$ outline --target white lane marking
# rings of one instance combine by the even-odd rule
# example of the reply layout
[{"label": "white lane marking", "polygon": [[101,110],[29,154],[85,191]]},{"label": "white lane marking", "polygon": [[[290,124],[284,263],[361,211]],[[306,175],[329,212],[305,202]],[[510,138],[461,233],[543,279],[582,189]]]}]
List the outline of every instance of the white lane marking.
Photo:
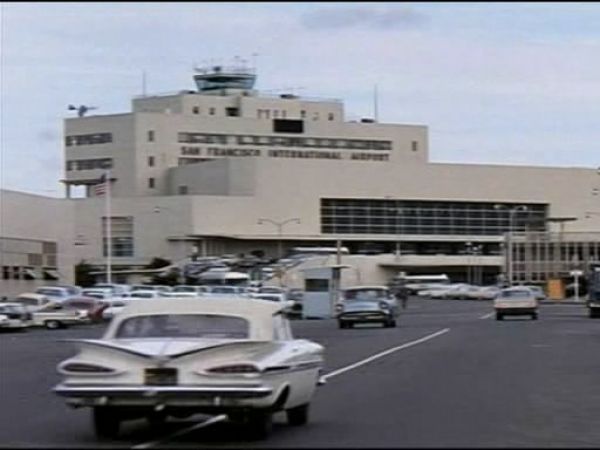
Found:
[{"label": "white lane marking", "polygon": [[493,312],[486,314],[478,318],[481,319],[486,319],[492,317],[494,314],[494,312]]},{"label": "white lane marking", "polygon": [[225,415],[218,415],[211,418],[203,422],[198,423],[190,427],[188,427],[154,441],[149,442],[140,444],[132,447],[132,449],[145,449],[156,445],[178,436],[213,424],[224,420],[228,417]]},{"label": "white lane marking", "polygon": [[[322,376],[322,379],[327,380],[345,372],[369,363],[375,360],[392,353],[427,341],[450,331],[450,328],[445,328],[427,336],[389,349],[345,367],[341,368]],[[132,449],[145,449],[161,443],[175,437],[189,432],[198,429],[208,426],[226,419],[227,415],[219,415],[205,421],[184,429],[178,431],[170,435],[163,437],[158,440],[133,446]]]},{"label": "white lane marking", "polygon": [[327,374],[322,377],[325,380],[329,379],[348,371],[362,366],[382,357],[403,349],[422,343],[446,333],[451,329],[446,328],[424,337],[389,349],[371,356],[367,358],[342,368],[336,370]]}]

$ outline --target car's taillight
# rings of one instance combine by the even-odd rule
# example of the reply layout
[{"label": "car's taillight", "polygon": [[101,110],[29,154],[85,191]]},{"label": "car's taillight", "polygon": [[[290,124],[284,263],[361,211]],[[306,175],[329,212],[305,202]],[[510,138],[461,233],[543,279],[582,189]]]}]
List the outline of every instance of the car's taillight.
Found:
[{"label": "car's taillight", "polygon": [[210,368],[205,371],[209,373],[220,374],[257,374],[260,372],[259,368],[252,364],[229,364]]},{"label": "car's taillight", "polygon": [[87,374],[97,373],[102,374],[112,373],[115,372],[115,369],[95,364],[89,363],[76,362],[72,362],[60,366],[59,369],[63,372]]}]

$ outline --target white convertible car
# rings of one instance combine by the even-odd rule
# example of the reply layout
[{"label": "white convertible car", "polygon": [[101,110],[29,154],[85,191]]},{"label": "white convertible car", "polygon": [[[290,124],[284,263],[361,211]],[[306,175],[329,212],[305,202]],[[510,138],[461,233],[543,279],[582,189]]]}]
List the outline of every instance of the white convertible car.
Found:
[{"label": "white convertible car", "polygon": [[112,320],[101,340],[72,340],[79,348],[79,354],[60,363],[57,370],[66,378],[53,389],[55,393],[66,398],[67,404],[74,407],[91,407],[95,432],[98,437],[116,437],[122,420],[145,417],[154,425],[170,416],[185,417],[198,413],[227,414],[230,420],[243,422],[251,438],[265,438],[269,432],[273,412],[285,410],[290,425],[301,425],[307,423],[309,405],[322,372],[324,347],[316,343],[292,337],[289,323],[283,312],[285,305],[269,301],[237,297],[212,299],[154,299],[132,302]]}]

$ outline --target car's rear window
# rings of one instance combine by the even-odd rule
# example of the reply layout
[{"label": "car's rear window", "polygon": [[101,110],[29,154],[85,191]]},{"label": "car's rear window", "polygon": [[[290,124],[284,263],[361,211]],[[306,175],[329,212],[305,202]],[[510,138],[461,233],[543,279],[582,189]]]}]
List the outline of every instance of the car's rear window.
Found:
[{"label": "car's rear window", "polygon": [[344,296],[345,300],[374,300],[383,297],[387,297],[387,291],[380,289],[363,289],[359,290],[349,290],[345,291]]},{"label": "car's rear window", "polygon": [[518,298],[522,298],[526,297],[527,298],[532,297],[532,292],[528,290],[514,290],[510,291],[502,291],[499,296],[500,297],[504,299]]},{"label": "car's rear window", "polygon": [[157,314],[133,317],[125,320],[121,323],[116,333],[116,338],[149,338],[164,337],[187,338],[221,338],[244,339],[249,337],[249,322],[245,319],[233,316],[206,314]]}]

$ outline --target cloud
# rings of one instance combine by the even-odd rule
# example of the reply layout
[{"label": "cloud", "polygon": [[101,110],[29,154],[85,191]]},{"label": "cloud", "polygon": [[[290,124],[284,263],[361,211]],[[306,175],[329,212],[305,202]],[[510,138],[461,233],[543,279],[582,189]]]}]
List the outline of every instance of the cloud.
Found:
[{"label": "cloud", "polygon": [[317,30],[348,29],[349,28],[363,28],[379,30],[408,29],[421,26],[427,21],[427,17],[423,14],[407,8],[400,8],[395,7],[377,8],[358,7],[340,8],[329,8],[317,10],[304,14],[301,18],[302,25],[308,29]]}]

